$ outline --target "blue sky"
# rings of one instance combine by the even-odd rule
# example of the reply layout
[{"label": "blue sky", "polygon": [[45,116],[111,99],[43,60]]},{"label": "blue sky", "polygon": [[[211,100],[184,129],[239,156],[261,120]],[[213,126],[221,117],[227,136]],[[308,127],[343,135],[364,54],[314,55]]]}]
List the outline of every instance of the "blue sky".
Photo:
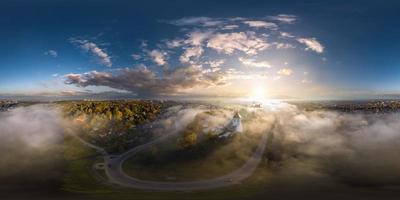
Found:
[{"label": "blue sky", "polygon": [[[221,1],[150,1],[141,2],[123,1],[1,1],[0,6],[0,45],[0,94],[17,95],[77,95],[103,92],[130,93],[137,96],[249,96],[255,90],[264,89],[267,97],[326,98],[350,97],[359,98],[384,94],[398,94],[400,90],[400,43],[399,12],[400,4],[395,1],[322,1],[247,1],[243,2]],[[199,43],[193,43],[196,38]]]}]

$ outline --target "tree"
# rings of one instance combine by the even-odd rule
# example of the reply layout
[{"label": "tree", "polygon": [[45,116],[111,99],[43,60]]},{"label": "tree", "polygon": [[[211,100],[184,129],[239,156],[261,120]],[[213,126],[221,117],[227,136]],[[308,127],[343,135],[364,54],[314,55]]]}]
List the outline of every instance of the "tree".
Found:
[{"label": "tree", "polygon": [[125,117],[126,115],[127,117],[128,118],[133,116],[133,112],[127,107],[125,107],[124,110]]},{"label": "tree", "polygon": [[123,113],[121,111],[117,110],[115,113],[115,118],[117,121],[121,121],[123,117]]},{"label": "tree", "polygon": [[112,120],[113,115],[111,115],[113,114],[109,111],[106,112],[106,117],[110,120]]},{"label": "tree", "polygon": [[185,149],[190,148],[196,145],[197,141],[197,134],[195,132],[189,131],[187,133],[186,131],[183,137],[184,138],[180,138],[177,140],[178,146]]},{"label": "tree", "polygon": [[206,136],[207,140],[215,140],[213,139],[217,138],[217,133],[214,131],[210,131],[206,133]]}]

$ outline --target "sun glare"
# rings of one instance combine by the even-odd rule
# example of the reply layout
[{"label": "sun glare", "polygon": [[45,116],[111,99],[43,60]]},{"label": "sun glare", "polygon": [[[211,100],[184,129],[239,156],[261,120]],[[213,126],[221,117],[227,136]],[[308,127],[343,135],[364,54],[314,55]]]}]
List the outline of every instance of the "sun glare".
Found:
[{"label": "sun glare", "polygon": [[265,93],[265,88],[259,87],[255,87],[257,88],[254,88],[252,93],[250,97],[251,100],[254,101],[261,102],[265,101],[266,98]]}]

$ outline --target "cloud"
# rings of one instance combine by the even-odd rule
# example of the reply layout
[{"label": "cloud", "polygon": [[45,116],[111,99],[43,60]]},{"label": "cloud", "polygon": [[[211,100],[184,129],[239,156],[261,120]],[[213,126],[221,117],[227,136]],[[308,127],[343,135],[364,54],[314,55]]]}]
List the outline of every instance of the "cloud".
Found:
[{"label": "cloud", "polygon": [[275,16],[270,16],[269,18],[273,20],[276,20],[281,22],[288,23],[290,24],[295,22],[297,20],[297,16],[293,15],[284,14],[280,14]]},{"label": "cloud", "polygon": [[200,46],[195,46],[187,48],[186,48],[184,52],[180,57],[179,59],[181,63],[190,63],[191,59],[194,58],[199,58],[202,54],[204,51],[202,47]]},{"label": "cloud", "polygon": [[188,34],[189,38],[183,42],[187,43],[185,44],[189,44],[194,46],[198,46],[202,44],[212,33],[213,32],[207,31],[203,32],[197,31],[193,31],[195,32],[191,32]]},{"label": "cloud", "polygon": [[306,45],[307,47],[306,46],[305,50],[310,50],[314,51],[318,53],[323,53],[324,49],[324,48],[321,43],[316,40],[316,38],[300,38],[296,40],[301,43]]},{"label": "cloud", "polygon": [[275,49],[292,49],[296,47],[294,45],[289,43],[273,42],[272,45],[273,45],[277,48]]},{"label": "cloud", "polygon": [[280,36],[288,38],[293,38],[294,37],[291,33],[285,32],[280,32]]},{"label": "cloud", "polygon": [[264,28],[273,29],[277,29],[278,27],[275,23],[263,21],[245,21],[242,23],[246,24],[251,27],[258,28]]},{"label": "cloud", "polygon": [[[305,45],[307,50],[323,52],[323,46],[318,47],[315,38],[299,38],[291,33],[278,30],[278,25],[287,26],[277,21],[283,21],[288,24],[296,20],[296,16],[286,15],[279,15],[272,18],[242,18],[238,17],[224,18],[198,17],[189,17],[163,22],[173,25],[180,30],[178,36],[163,39],[149,43],[145,40],[141,40],[141,51],[132,55],[132,59],[144,62],[137,64],[156,65],[162,66],[162,68],[136,69],[120,69],[110,72],[95,71],[76,74],[69,74],[65,83],[83,87],[92,86],[107,86],[113,88],[132,92],[133,94],[158,95],[164,95],[169,93],[173,95],[198,87],[211,89],[203,92],[222,90],[222,88],[210,88],[223,84],[234,85],[233,77],[240,77],[247,80],[260,75],[252,72],[258,68],[271,68],[271,62],[255,59],[262,58],[267,54],[273,55],[275,50],[284,53],[290,49],[294,51],[302,51],[301,46]],[[91,52],[103,52],[103,58],[107,58],[111,66],[111,60],[104,50],[97,45],[90,41],[73,39],[74,44]],[[242,68],[247,65],[249,70],[234,74],[229,74],[229,68]],[[289,58],[278,58],[273,62],[282,63]],[[280,73],[268,77],[284,77]],[[178,73],[183,77],[176,77]],[[124,77],[123,73],[130,74]],[[163,81],[166,85],[163,89]],[[243,90],[239,86],[237,90]],[[239,61],[239,65],[234,65]],[[192,79],[193,83],[189,84]]]},{"label": "cloud", "polygon": [[111,57],[107,54],[105,50],[101,48],[96,44],[87,40],[81,40],[72,38],[70,41],[85,51],[90,53],[95,56],[99,59],[100,63],[108,67],[111,67],[112,65]]},{"label": "cloud", "polygon": [[167,53],[159,50],[153,50],[149,52],[149,54],[153,60],[156,64],[162,66],[166,64],[166,57]]},{"label": "cloud", "polygon": [[222,21],[217,19],[206,17],[186,17],[176,20],[168,21],[168,23],[178,26],[199,26],[210,27],[219,25],[223,23]]},{"label": "cloud", "polygon": [[184,45],[184,40],[179,39],[176,39],[172,40],[167,40],[166,43],[167,47],[170,48],[175,48],[180,47]]},{"label": "cloud", "polygon": [[308,79],[304,79],[300,82],[304,84],[311,83],[312,83],[312,81]]},{"label": "cloud", "polygon": [[232,25],[227,25],[222,28],[224,30],[230,30],[239,28],[239,26],[237,25],[230,24]]},{"label": "cloud", "polygon": [[205,63],[207,64],[212,68],[217,68],[221,66],[221,65],[225,63],[225,60],[221,59],[219,60],[209,61]]},{"label": "cloud", "polygon": [[183,46],[183,50],[184,50],[183,54],[179,57],[180,62],[183,63],[194,63],[190,61],[193,58],[197,59],[203,54],[204,50],[202,46],[203,42],[209,38],[212,33],[211,31],[207,31],[203,32],[199,31],[196,30],[187,34],[187,39],[181,40],[175,40],[166,45],[168,45],[171,47]]},{"label": "cloud", "polygon": [[280,69],[277,73],[277,74],[287,76],[289,76],[293,74],[293,70],[292,70],[288,68],[282,68],[284,69]]},{"label": "cloud", "polygon": [[143,57],[139,54],[133,54],[131,55],[134,60],[139,60]]},{"label": "cloud", "polygon": [[141,40],[140,43],[140,47],[143,48],[147,48],[148,45],[147,40]]},{"label": "cloud", "polygon": [[53,50],[49,50],[45,52],[44,51],[44,55],[46,55],[51,56],[55,58],[59,56],[58,55],[57,51]]},{"label": "cloud", "polygon": [[249,55],[256,55],[260,51],[267,49],[269,45],[265,40],[261,38],[256,36],[256,35],[243,32],[236,32],[232,33],[219,33],[212,35],[207,44],[207,47],[214,49],[220,53],[231,54],[236,50],[241,51]]},{"label": "cloud", "polygon": [[190,32],[187,34],[185,39],[181,39],[167,40],[166,43],[167,47],[170,48],[174,48],[186,46],[201,46],[203,42],[209,38],[211,36],[212,32],[210,31],[203,31],[195,30],[191,32]]},{"label": "cloud", "polygon": [[204,41],[205,41],[212,35],[212,31],[207,31],[201,32],[203,31],[194,30],[196,31],[189,32],[186,36],[188,37],[184,39],[179,39],[169,40],[165,41],[168,48],[174,48],[181,47],[183,50],[183,52],[179,59],[181,63],[190,63],[194,64],[195,63],[191,60],[194,59],[192,58],[197,59],[203,54],[204,50],[202,46]]},{"label": "cloud", "polygon": [[258,62],[253,59],[243,58],[245,57],[239,57],[238,60],[243,63],[243,64],[251,67],[264,68],[271,68],[271,66],[269,62],[265,61]]},{"label": "cloud", "polygon": [[221,85],[225,84],[224,80],[225,80],[223,72],[213,72],[205,71],[200,65],[191,65],[186,67],[180,67],[170,70],[166,70],[162,76],[159,75],[149,70],[143,66],[136,68],[128,68],[120,70],[119,73],[113,73],[93,71],[81,74],[69,74],[65,75],[65,83],[76,85],[81,87],[94,86],[106,86],[111,88],[133,92],[133,93],[146,96],[171,95],[177,94],[196,87],[205,88],[211,86]]}]

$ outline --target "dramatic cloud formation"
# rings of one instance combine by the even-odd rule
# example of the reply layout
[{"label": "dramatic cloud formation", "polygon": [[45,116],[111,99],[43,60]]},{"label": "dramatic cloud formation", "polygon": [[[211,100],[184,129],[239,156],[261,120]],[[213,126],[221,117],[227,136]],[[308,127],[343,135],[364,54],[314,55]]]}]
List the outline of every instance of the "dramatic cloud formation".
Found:
[{"label": "dramatic cloud formation", "polygon": [[95,56],[99,59],[100,63],[108,67],[110,67],[112,66],[111,57],[106,53],[104,49],[102,49],[96,44],[87,40],[82,40],[71,38],[73,39],[70,39],[71,42],[79,47],[85,51],[88,52],[93,53],[91,54]]},{"label": "dramatic cloud formation", "polygon": [[[288,69],[284,69],[278,72],[278,76],[261,76],[272,72],[266,71],[273,65],[270,63],[284,62],[284,60],[279,61],[279,56],[268,60],[261,59],[276,51],[297,50],[297,45],[304,44],[306,51],[310,50],[321,54],[325,48],[314,38],[307,38],[296,36],[283,27],[289,26],[297,20],[296,15],[281,15],[265,17],[260,19],[253,19],[236,17],[230,18],[188,17],[175,20],[163,21],[161,22],[179,27],[182,34],[170,39],[163,39],[152,48],[143,39],[140,52],[131,54],[137,65],[146,65],[145,69],[130,68],[122,70],[118,69],[111,72],[99,72],[95,71],[79,74],[67,74],[65,83],[76,85],[80,87],[95,86],[105,86],[117,89],[129,91],[135,94],[155,96],[169,94],[174,95],[189,91],[194,88],[209,88],[222,85],[232,85],[232,81],[256,79],[280,80],[281,76],[287,76],[292,75],[293,71]],[[73,44],[98,56],[106,66],[111,66],[111,60],[107,53],[96,44],[87,40],[72,39]],[[163,66],[162,68],[153,67],[154,65]],[[240,66],[248,67],[243,70]],[[292,79],[288,77],[286,81]]]},{"label": "dramatic cloud formation", "polygon": [[305,44],[307,46],[306,50],[310,50],[314,51],[318,53],[323,53],[324,49],[324,47],[315,39],[317,38],[301,38],[297,39],[300,43]]},{"label": "dramatic cloud formation", "polygon": [[94,71],[82,74],[69,74],[65,76],[66,80],[65,81],[66,84],[74,84],[82,87],[91,86],[106,86],[122,90],[130,91],[137,94],[146,96],[157,95],[172,95],[177,94],[187,89],[198,87],[206,87],[225,84],[223,74],[216,72],[212,73],[203,69],[202,66],[190,65],[192,66],[176,68],[172,70],[166,71],[164,75],[160,76],[143,66],[133,69],[127,68],[122,70],[115,74],[111,73]]},{"label": "dramatic cloud formation", "polygon": [[241,51],[249,55],[256,55],[260,51],[265,50],[269,45],[265,40],[252,34],[247,34],[244,32],[239,32],[237,33],[221,33],[213,35],[207,43],[207,47],[213,48],[219,52],[222,52],[228,54],[232,54],[236,50]]}]

